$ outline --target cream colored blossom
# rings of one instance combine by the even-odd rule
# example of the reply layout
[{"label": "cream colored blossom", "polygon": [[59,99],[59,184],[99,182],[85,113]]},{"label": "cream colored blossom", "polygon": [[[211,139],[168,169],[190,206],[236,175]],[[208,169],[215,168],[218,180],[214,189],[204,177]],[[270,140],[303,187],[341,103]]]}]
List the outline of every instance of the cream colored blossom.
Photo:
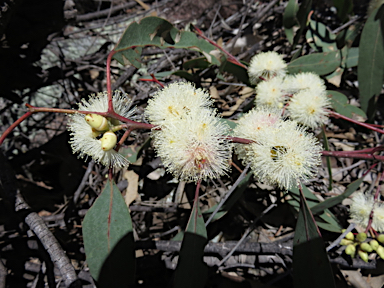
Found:
[{"label": "cream colored blossom", "polygon": [[175,82],[160,90],[148,101],[148,104],[145,110],[145,114],[150,123],[156,125],[161,125],[185,117],[191,113],[195,113],[196,110],[209,107],[212,105],[213,101],[208,93],[202,89],[198,89],[192,84],[188,82]]},{"label": "cream colored blossom", "polygon": [[[103,150],[102,143],[97,137],[103,135],[103,131],[96,131],[86,122],[84,114],[69,114],[68,129],[70,131],[71,138],[69,142],[74,153],[79,153],[79,157],[82,158],[90,156],[95,162],[100,163],[106,166],[120,168],[129,166],[129,161],[123,156],[113,149]],[[107,112],[108,106],[108,99],[107,92],[102,92],[95,95],[91,95],[88,100],[82,99],[81,103],[78,104],[79,108],[78,111],[101,112]],[[131,117],[134,113],[134,109],[130,110],[131,101],[123,94],[118,91],[115,91],[113,97],[113,106],[116,113],[126,118]],[[119,121],[108,119],[108,129],[119,123]]]},{"label": "cream colored blossom", "polygon": [[277,76],[282,78],[286,74],[287,66],[286,62],[284,61],[282,56],[276,52],[272,51],[260,53],[252,57],[248,70],[248,72],[251,83],[255,84],[260,81],[260,77],[267,80]]},{"label": "cream colored blossom", "polygon": [[286,99],[285,95],[287,95],[283,89],[283,79],[280,77],[275,77],[267,81],[261,81],[256,87],[256,95],[255,102],[257,107],[262,106],[266,106],[270,108],[277,108],[281,109],[284,105]]},{"label": "cream colored blossom", "polygon": [[325,93],[326,87],[324,81],[316,73],[308,72],[305,72],[292,75],[288,75],[284,81],[284,89],[288,92],[292,93],[296,93],[302,90],[306,90],[310,91],[314,95],[320,95]]},{"label": "cream colored blossom", "polygon": [[304,127],[298,125],[293,121],[280,121],[277,126],[260,131],[257,136],[257,141],[249,145],[246,155],[246,160],[251,164],[251,168],[256,177],[262,182],[267,184],[276,185],[281,188],[288,189],[296,185],[299,180],[305,181],[314,176],[321,161],[321,153],[322,149],[317,140],[313,135],[307,133]]},{"label": "cream colored blossom", "polygon": [[329,99],[325,93],[318,94],[314,94],[311,90],[302,90],[292,96],[292,97],[287,108],[290,118],[306,126],[314,129],[326,123],[328,119],[328,109],[331,105]]},{"label": "cream colored blossom", "polygon": [[372,228],[380,232],[384,232],[384,203],[380,202],[376,202],[375,204],[372,222]]},{"label": "cream colored blossom", "polygon": [[[234,128],[233,135],[236,137],[242,138],[255,141],[259,141],[259,133],[264,130],[273,130],[282,120],[280,116],[280,112],[278,110],[265,107],[257,107],[241,117],[238,121],[238,125]],[[239,159],[243,160],[244,165],[248,164],[249,160],[247,154],[249,149],[251,149],[249,144],[235,144],[235,150],[239,158]]]},{"label": "cream colored blossom", "polygon": [[364,192],[353,193],[352,203],[350,206],[350,216],[353,222],[363,227],[367,227],[369,221],[369,217],[374,205],[374,200],[373,195],[362,193]]},{"label": "cream colored blossom", "polygon": [[216,117],[215,112],[209,109],[201,109],[191,113],[186,113],[183,118],[174,119],[162,126],[162,129],[153,134],[154,140],[154,146],[166,169],[177,178],[184,181],[193,181],[211,179],[224,175],[229,168],[229,160],[231,156],[231,144],[222,136],[228,132],[228,126],[219,120],[221,119]]}]

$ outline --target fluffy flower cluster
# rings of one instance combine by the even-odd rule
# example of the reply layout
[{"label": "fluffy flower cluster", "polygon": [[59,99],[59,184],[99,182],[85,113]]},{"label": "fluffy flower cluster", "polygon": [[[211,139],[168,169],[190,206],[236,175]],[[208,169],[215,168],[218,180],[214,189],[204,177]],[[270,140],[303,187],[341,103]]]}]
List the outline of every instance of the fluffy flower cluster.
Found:
[{"label": "fluffy flower cluster", "polygon": [[278,186],[284,189],[289,189],[295,185],[299,179],[305,181],[314,175],[317,167],[320,163],[321,147],[317,140],[313,135],[306,132],[304,127],[298,126],[295,121],[283,120],[279,115],[277,111],[272,111],[262,107],[254,109],[242,117],[234,131],[235,136],[249,139],[255,141],[250,144],[238,144],[234,147],[237,151],[239,158],[243,160],[244,164],[250,163],[252,171],[260,181],[269,184]]},{"label": "fluffy flower cluster", "polygon": [[366,194],[362,192],[358,192],[360,193],[355,193],[352,199],[352,203],[350,206],[350,215],[352,220],[356,223],[365,228],[368,224],[370,215],[373,208],[372,228],[379,232],[384,232],[384,203],[380,202],[374,201],[374,196],[370,194]]},{"label": "fluffy flower cluster", "polygon": [[231,156],[231,145],[224,136],[228,131],[228,126],[222,122],[217,116],[215,111],[209,107],[212,102],[209,95],[201,89],[196,89],[192,84],[184,82],[180,82],[171,84],[160,91],[149,102],[145,113],[147,117],[152,124],[159,125],[160,130],[153,129],[154,146],[166,169],[177,178],[184,181],[193,181],[211,179],[224,175],[229,168],[229,160]]},{"label": "fluffy flower cluster", "polygon": [[286,75],[286,64],[282,58],[275,52],[267,52],[258,54],[251,59],[250,66],[248,72],[252,83],[258,83],[254,80],[261,77],[266,80],[260,82],[256,87],[256,97],[255,102],[258,107],[263,106],[280,109],[287,103],[286,113],[289,117],[301,124],[314,129],[327,122],[328,116],[328,108],[330,108],[330,101],[326,93],[326,87],[323,80],[317,74],[309,72],[292,75]]},{"label": "fluffy flower cluster", "polygon": [[277,76],[282,78],[286,74],[287,66],[281,55],[273,51],[268,51],[270,52],[260,53],[252,57],[248,70],[248,72],[251,83],[256,84],[262,79],[267,80]]},{"label": "fluffy flower cluster", "polygon": [[[120,124],[115,120],[107,120],[106,126],[98,130],[91,127],[87,122],[84,114],[69,114],[68,129],[70,132],[71,138],[69,142],[74,153],[79,153],[79,157],[82,158],[89,156],[93,158],[95,162],[100,163],[106,166],[120,168],[129,166],[129,161],[122,155],[117,152],[113,149],[103,149],[102,142],[103,138],[99,137],[105,132],[112,134],[112,132],[108,132],[113,125]],[[108,99],[107,92],[101,92],[96,95],[91,95],[88,100],[83,99],[78,105],[78,111],[103,112],[107,112],[108,106]],[[131,102],[125,95],[118,91],[115,91],[113,97],[113,106],[116,113],[124,117],[129,118],[134,114],[134,109],[130,110]]]}]

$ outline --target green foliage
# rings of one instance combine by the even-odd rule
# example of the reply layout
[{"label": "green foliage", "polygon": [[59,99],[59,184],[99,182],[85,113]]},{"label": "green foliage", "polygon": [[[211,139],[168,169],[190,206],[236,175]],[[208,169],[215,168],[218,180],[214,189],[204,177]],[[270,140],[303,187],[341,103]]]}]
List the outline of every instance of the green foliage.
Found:
[{"label": "green foliage", "polygon": [[194,49],[202,52],[209,62],[215,64],[220,64],[217,58],[210,53],[216,48],[211,44],[202,39],[197,38],[195,33],[188,31],[180,31],[169,22],[164,19],[156,17],[146,17],[140,21],[140,23],[135,22],[130,25],[123,34],[119,42],[113,50],[117,52],[113,57],[123,65],[131,64],[140,69],[139,57],[141,54],[141,48],[147,46],[156,46],[162,48],[167,48],[169,47],[178,48]]},{"label": "green foliage", "polygon": [[193,207],[184,236],[174,277],[174,288],[195,288],[204,287],[207,280],[208,272],[208,268],[203,261],[204,252],[204,248],[207,242],[207,233],[202,215],[199,206],[199,201],[195,201]]},{"label": "green foliage", "polygon": [[355,106],[348,104],[348,99],[345,95],[341,93],[336,91],[328,90],[328,95],[332,96],[331,97],[331,101],[332,107],[338,113],[348,117],[352,119],[354,113],[362,117],[366,118],[366,114],[362,110]]},{"label": "green foliage", "polygon": [[[380,94],[382,88],[384,73],[384,42],[381,24],[384,20],[384,6],[380,6],[382,7],[374,11],[365,24],[361,36],[359,47],[358,72],[358,76],[360,95],[361,108],[367,113],[370,118],[373,112],[373,106],[376,101],[374,98]],[[371,109],[369,114],[368,112],[369,108]]]},{"label": "green foliage", "polygon": [[292,74],[303,72],[313,72],[319,75],[324,75],[333,72],[340,64],[341,60],[341,56],[339,51],[334,51],[332,52],[314,53],[309,55],[303,56],[289,63],[288,68],[289,73]]},{"label": "green foliage", "polygon": [[[318,226],[326,230],[339,233],[342,230],[336,218],[332,212],[327,209],[324,209],[324,212],[320,214],[316,218],[316,222]],[[302,185],[302,190],[307,204],[310,208],[314,207],[319,204],[318,198],[306,187]],[[298,188],[291,188],[289,191],[292,198],[287,202],[294,207],[298,212],[300,208],[300,192]]]},{"label": "green foliage", "polygon": [[82,225],[86,258],[92,277],[98,281],[100,287],[126,287],[134,282],[135,276],[135,255],[132,223],[128,209],[122,196],[116,185],[112,181],[108,181],[105,187],[93,205],[88,211],[85,217]]},{"label": "green foliage", "polygon": [[305,200],[305,198],[301,197],[300,208],[295,231],[293,253],[294,288],[299,288],[316,287],[322,288],[325,287],[336,287],[334,282],[332,270],[329,261],[321,235],[319,235],[316,224]]}]

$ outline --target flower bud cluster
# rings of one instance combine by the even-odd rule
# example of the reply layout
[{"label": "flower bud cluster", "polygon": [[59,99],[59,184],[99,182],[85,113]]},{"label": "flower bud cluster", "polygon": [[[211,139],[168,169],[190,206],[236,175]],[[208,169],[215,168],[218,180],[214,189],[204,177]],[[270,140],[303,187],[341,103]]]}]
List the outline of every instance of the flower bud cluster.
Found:
[{"label": "flower bud cluster", "polygon": [[341,240],[340,245],[346,246],[345,253],[353,258],[356,256],[356,252],[363,261],[368,262],[369,258],[369,253],[376,253],[380,258],[384,259],[384,247],[378,243],[384,244],[384,234],[380,234],[374,239],[367,239],[367,234],[363,232],[359,233],[355,236],[352,232],[346,234],[345,238]]},{"label": "flower bud cluster", "polygon": [[[330,108],[330,101],[326,93],[326,88],[324,82],[317,74],[308,72],[291,75],[287,75],[286,70],[287,66],[281,55],[275,52],[267,52],[265,53],[260,53],[251,59],[248,71],[250,79],[253,84],[257,84],[256,89],[256,97],[255,102],[257,107],[263,106],[280,109],[286,105],[285,111],[290,118],[301,124],[314,129],[325,123],[328,118],[328,114],[327,109]],[[261,79],[265,81],[255,81]]]},{"label": "flower bud cluster", "polygon": [[[121,123],[114,119],[108,119],[98,114],[91,113],[84,115],[83,113],[69,114],[68,129],[71,133],[71,138],[69,142],[74,153],[78,153],[81,158],[89,156],[93,158],[96,162],[111,167],[121,168],[129,166],[129,161],[122,155],[113,149],[116,145],[117,141],[117,135],[112,131],[115,126]],[[102,112],[107,112],[108,108],[108,97],[106,91],[95,95],[91,95],[88,100],[83,99],[78,108],[79,111]],[[127,97],[118,91],[115,91],[112,99],[115,112],[120,115],[127,118],[132,117],[135,111],[129,109],[131,102]]]}]

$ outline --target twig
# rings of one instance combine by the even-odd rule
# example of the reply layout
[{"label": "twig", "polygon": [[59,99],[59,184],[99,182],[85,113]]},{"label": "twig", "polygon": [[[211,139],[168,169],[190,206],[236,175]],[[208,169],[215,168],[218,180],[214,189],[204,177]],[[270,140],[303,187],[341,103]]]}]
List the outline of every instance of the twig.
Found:
[{"label": "twig", "polygon": [[350,232],[355,228],[355,224],[353,223],[351,223],[348,227],[345,232],[341,234],[338,238],[329,245],[326,249],[327,253],[329,251],[338,245],[339,245],[341,240]]},{"label": "twig", "polygon": [[218,265],[219,267],[225,263],[229,258],[243,242],[248,236],[249,233],[253,231],[255,227],[257,222],[267,213],[273,208],[278,205],[274,204],[272,204],[264,210],[253,222],[252,225],[250,225],[244,233],[242,237],[236,244],[230,252],[222,259]]},{"label": "twig", "polygon": [[207,221],[206,220],[205,226],[207,227],[217,213],[223,205],[240,183],[245,177],[246,174],[249,168],[250,164],[248,164],[240,175],[236,181],[223,198],[218,205]]},{"label": "twig", "polygon": [[93,159],[92,161],[89,162],[87,169],[82,179],[80,184],[74,194],[73,200],[74,204],[76,204],[79,198],[80,194],[86,185],[89,175],[92,171],[95,163]]},{"label": "twig", "polygon": [[114,7],[105,9],[100,11],[79,15],[76,18],[76,22],[87,21],[97,18],[105,16],[107,16],[120,10],[122,10],[134,7],[137,3],[133,1],[131,2],[129,2],[118,5]]},{"label": "twig", "polygon": [[[66,287],[81,287],[81,283],[76,274],[76,272],[70,261],[62,248],[52,233],[45,224],[43,220],[39,217],[37,213],[31,211],[25,218],[26,223],[35,234],[42,244],[50,256],[51,260],[55,263],[59,270],[64,280]],[[18,194],[16,200],[16,205],[15,210],[18,212],[25,209],[31,209],[28,205],[24,200],[20,194]]]}]

